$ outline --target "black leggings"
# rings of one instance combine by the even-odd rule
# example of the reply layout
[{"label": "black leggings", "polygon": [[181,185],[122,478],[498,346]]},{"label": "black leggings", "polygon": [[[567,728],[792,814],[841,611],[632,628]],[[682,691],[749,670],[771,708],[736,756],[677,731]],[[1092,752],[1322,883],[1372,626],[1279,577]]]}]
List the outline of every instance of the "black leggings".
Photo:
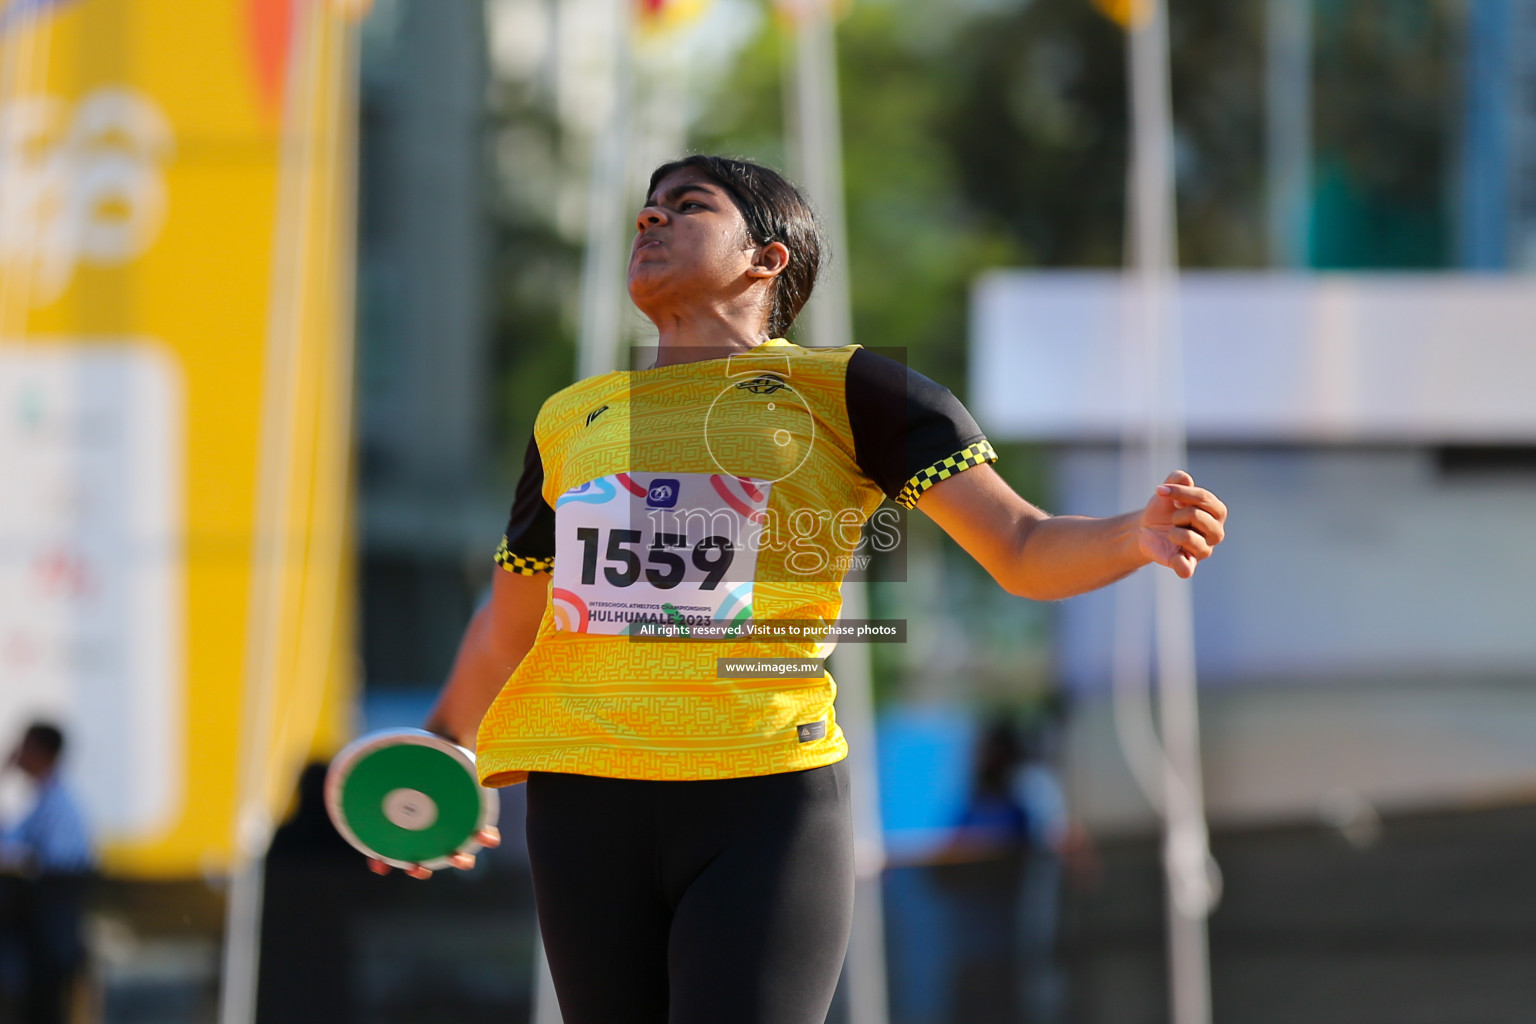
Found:
[{"label": "black leggings", "polygon": [[527,836],[540,926],[565,1024],[823,1024],[834,992],[851,927],[854,880],[847,762],[804,771],[719,781],[640,781],[533,772],[527,795]]}]

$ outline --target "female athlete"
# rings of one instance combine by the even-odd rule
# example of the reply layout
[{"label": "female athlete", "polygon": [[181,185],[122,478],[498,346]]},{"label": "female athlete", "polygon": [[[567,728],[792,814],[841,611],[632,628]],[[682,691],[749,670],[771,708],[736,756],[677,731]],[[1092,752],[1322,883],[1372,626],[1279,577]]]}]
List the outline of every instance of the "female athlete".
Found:
[{"label": "female athlete", "polygon": [[540,925],[564,1020],[571,1024],[795,1024],[824,1021],[844,957],[855,891],[846,750],[814,626],[837,620],[840,585],[865,523],[886,499],[929,515],[1012,594],[1043,601],[1099,588],[1153,561],[1187,579],[1223,538],[1226,507],[1183,472],[1172,473],[1140,510],[1108,519],[1048,515],[1016,494],[989,465],[997,457],[973,418],[945,388],[865,348],[805,349],[782,340],[811,291],[823,253],[815,221],[805,199],[774,171],[742,161],[696,155],[658,168],[638,217],[628,272],[629,295],[660,331],[655,366],[591,377],[557,393],[540,409],[488,599],[469,624],[453,670],[426,727],[476,748],[481,781],[494,787],[527,780],[527,837]]}]

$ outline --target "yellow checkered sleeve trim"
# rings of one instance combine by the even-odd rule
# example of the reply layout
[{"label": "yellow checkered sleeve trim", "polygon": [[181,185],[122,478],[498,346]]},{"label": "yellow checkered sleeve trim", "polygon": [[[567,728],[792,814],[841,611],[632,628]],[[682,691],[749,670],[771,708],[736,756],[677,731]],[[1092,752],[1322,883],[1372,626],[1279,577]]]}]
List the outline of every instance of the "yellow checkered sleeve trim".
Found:
[{"label": "yellow checkered sleeve trim", "polygon": [[530,576],[540,573],[552,573],[554,562],[553,558],[531,558],[513,554],[509,549],[507,540],[504,535],[494,555],[494,562],[506,571]]},{"label": "yellow checkered sleeve trim", "polygon": [[969,468],[997,460],[996,452],[988,441],[982,440],[920,471],[909,479],[895,500],[898,504],[909,509],[914,508],[923,492],[938,482]]}]

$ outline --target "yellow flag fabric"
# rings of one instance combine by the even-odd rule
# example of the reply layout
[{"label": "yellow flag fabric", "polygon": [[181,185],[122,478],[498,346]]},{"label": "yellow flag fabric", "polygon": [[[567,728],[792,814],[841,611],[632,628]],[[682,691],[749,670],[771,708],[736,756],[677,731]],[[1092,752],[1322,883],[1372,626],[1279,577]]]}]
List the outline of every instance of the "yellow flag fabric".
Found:
[{"label": "yellow flag fabric", "polygon": [[1123,27],[1128,29],[1137,27],[1142,24],[1151,13],[1153,0],[1092,0],[1094,5],[1100,12]]},{"label": "yellow flag fabric", "polygon": [[240,781],[266,817],[281,813],[299,765],[345,741],[353,696],[350,547],[351,345],[355,4],[317,0],[15,0],[0,4],[0,413],[0,636],[0,743],[33,716],[62,720],[68,734],[67,765],[113,874],[166,877],[220,870],[230,861]]}]

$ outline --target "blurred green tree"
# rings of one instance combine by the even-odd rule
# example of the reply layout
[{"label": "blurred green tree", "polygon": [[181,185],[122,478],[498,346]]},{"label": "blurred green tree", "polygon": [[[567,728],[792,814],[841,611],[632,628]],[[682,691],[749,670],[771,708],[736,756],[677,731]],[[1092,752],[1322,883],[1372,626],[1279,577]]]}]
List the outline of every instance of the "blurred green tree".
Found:
[{"label": "blurred green tree", "polygon": [[[1110,267],[1122,262],[1127,144],[1124,32],[1085,0],[1009,0],[935,5],[917,0],[861,0],[838,27],[850,276],[858,341],[906,347],[915,366],[963,390],[968,287],[980,271],[993,266]],[[1262,8],[1213,0],[1181,0],[1173,5],[1172,28],[1181,249],[1186,265],[1254,266],[1264,257],[1262,177]],[[743,54],[728,88],[707,100],[693,140],[696,147],[761,156],[780,154],[782,38],[771,21]]]},{"label": "blurred green tree", "polygon": [[490,274],[492,352],[495,420],[492,425],[500,490],[509,495],[522,470],[524,452],[537,413],[546,398],[571,382],[575,366],[576,300],[580,290],[581,246],[579,235],[562,224],[557,214],[560,182],[571,177],[569,144],[542,78],[498,76],[491,84],[487,108],[487,157],[494,169],[494,187],[489,199],[493,231]]},{"label": "blurred green tree", "polygon": [[1457,0],[1317,0],[1315,43],[1315,135],[1316,157],[1311,264],[1328,269],[1423,268],[1448,266],[1451,259],[1447,201],[1450,157],[1462,91],[1455,80],[1460,29],[1468,5]]}]

